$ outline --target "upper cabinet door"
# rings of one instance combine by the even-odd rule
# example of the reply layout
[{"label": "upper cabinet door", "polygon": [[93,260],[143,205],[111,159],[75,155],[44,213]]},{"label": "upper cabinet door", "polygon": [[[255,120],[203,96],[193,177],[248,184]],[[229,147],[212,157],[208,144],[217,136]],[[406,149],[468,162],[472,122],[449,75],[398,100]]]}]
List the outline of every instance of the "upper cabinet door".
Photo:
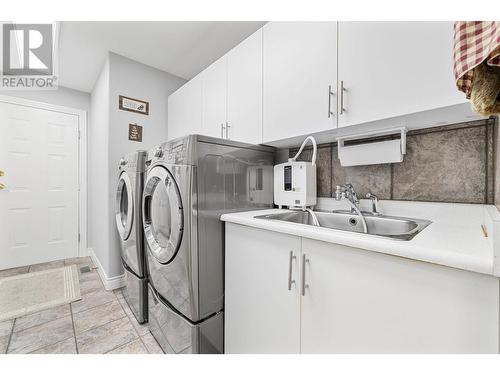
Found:
[{"label": "upper cabinet door", "polygon": [[227,59],[225,55],[211,65],[201,73],[203,83],[202,96],[203,100],[202,111],[202,130],[203,134],[214,137],[225,138],[226,121],[227,89]]},{"label": "upper cabinet door", "polygon": [[191,134],[196,134],[201,131],[202,123],[202,82],[199,74],[168,97],[168,138],[169,140]]},{"label": "upper cabinet door", "polygon": [[260,29],[228,53],[227,58],[227,134],[229,139],[256,144],[262,143],[262,29]]},{"label": "upper cabinet door", "polygon": [[343,97],[343,111],[339,108],[339,126],[346,126],[393,117],[465,102],[465,96],[456,89],[453,74],[453,22],[339,22],[339,33],[338,57],[339,65],[339,91],[342,84],[345,90],[339,97],[339,103]]},{"label": "upper cabinet door", "polygon": [[270,22],[263,27],[263,55],[264,67],[263,82],[264,86],[263,103],[263,138],[265,142],[332,129],[336,127],[336,100],[329,90],[336,91],[337,53],[337,22]]}]

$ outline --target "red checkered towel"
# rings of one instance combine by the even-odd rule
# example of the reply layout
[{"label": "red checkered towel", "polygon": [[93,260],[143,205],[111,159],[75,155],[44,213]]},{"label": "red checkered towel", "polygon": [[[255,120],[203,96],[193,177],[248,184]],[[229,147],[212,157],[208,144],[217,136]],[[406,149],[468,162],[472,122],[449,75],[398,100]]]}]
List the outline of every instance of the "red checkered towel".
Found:
[{"label": "red checkered towel", "polygon": [[457,86],[459,90],[465,92],[467,98],[470,98],[473,76],[473,69],[486,60],[488,65],[493,66],[500,66],[500,21],[460,21],[455,23],[454,28],[454,72]]}]

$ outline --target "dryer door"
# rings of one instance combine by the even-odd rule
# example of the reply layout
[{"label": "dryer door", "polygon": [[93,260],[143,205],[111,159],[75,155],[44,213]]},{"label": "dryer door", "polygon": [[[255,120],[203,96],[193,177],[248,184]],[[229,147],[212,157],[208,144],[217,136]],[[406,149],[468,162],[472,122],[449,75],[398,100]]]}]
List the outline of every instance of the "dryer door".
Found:
[{"label": "dryer door", "polygon": [[134,209],[134,203],[131,182],[127,173],[124,171],[120,174],[116,196],[115,212],[116,224],[122,240],[127,240],[130,235],[133,223]]},{"label": "dryer door", "polygon": [[171,262],[175,256],[180,246],[183,234],[184,225],[183,208],[179,190],[177,184],[169,170],[163,166],[155,166],[149,171],[145,185],[143,200],[143,222],[145,237],[149,245],[150,252],[158,262],[165,264]]}]

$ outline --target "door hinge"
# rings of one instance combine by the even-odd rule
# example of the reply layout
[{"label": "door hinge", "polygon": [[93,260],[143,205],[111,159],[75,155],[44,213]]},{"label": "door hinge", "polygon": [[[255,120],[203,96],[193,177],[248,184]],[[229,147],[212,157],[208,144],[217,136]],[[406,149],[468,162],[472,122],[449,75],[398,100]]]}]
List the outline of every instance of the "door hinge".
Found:
[{"label": "door hinge", "polygon": [[78,128],[78,138],[80,141],[81,135],[80,130]]},{"label": "door hinge", "polygon": [[78,233],[78,241],[80,244],[80,240],[81,238],[80,233]]}]

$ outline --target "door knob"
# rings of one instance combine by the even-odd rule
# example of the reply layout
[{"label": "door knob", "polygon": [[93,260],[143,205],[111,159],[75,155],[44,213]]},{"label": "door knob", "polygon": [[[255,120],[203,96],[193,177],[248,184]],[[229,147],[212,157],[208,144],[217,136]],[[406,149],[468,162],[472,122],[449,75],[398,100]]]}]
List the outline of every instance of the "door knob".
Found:
[{"label": "door knob", "polygon": [[4,184],[0,183],[0,190],[6,189],[5,188],[6,186]]}]

